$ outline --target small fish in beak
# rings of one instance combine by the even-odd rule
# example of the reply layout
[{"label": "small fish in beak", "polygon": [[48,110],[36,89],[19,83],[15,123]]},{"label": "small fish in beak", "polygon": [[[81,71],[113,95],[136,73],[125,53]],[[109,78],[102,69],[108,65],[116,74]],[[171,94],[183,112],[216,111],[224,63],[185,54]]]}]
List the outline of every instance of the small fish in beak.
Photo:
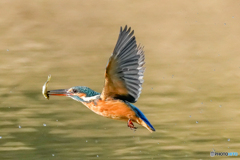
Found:
[{"label": "small fish in beak", "polygon": [[49,95],[47,89],[48,84],[51,79],[51,75],[49,75],[47,80],[43,86],[42,88],[42,92],[43,96],[47,99],[49,99]]}]

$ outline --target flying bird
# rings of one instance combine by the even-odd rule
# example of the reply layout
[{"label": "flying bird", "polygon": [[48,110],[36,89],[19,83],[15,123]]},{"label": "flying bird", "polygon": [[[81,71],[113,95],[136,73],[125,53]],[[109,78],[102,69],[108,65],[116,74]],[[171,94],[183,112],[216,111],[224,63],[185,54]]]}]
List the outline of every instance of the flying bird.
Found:
[{"label": "flying bird", "polygon": [[143,47],[139,45],[136,45],[136,39],[134,35],[134,31],[129,26],[129,29],[126,25],[124,29],[120,28],[119,36],[115,47],[106,67],[104,87],[101,94],[87,87],[83,86],[78,86],[72,87],[68,89],[62,89],[46,91],[47,97],[52,95],[57,96],[66,96],[71,98],[83,104],[88,108],[97,114],[109,118],[119,120],[123,120],[127,122],[127,126],[131,129],[134,130],[138,129],[134,126],[133,122],[137,123],[148,129],[151,132],[156,131],[141,110],[132,104],[136,102],[140,95],[142,88],[144,70],[145,58]]}]

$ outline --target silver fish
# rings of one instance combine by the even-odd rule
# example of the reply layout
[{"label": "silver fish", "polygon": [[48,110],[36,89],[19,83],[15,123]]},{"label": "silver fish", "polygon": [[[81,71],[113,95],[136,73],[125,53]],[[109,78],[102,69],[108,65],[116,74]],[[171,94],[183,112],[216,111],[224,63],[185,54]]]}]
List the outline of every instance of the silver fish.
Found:
[{"label": "silver fish", "polygon": [[42,92],[43,96],[47,99],[49,99],[49,97],[47,89],[48,83],[51,79],[51,75],[49,75],[47,80],[43,86],[42,88]]}]

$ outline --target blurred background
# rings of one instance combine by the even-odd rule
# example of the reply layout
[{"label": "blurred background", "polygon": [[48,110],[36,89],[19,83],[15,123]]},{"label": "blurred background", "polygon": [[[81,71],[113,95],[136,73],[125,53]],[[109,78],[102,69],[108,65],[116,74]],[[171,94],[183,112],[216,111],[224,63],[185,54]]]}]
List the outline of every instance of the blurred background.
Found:
[{"label": "blurred background", "polygon": [[[0,5],[0,159],[48,160],[97,159],[210,159],[210,151],[223,152],[240,152],[239,120],[240,86],[240,44],[239,40],[240,30],[240,2],[232,0],[194,1],[163,1],[116,1],[104,0],[100,1],[58,0],[41,0],[36,1],[26,0],[17,1],[11,0],[1,0]],[[157,131],[152,133],[140,126],[136,132],[131,131],[124,122],[111,120],[97,115],[81,104],[66,97],[51,97],[47,100],[41,95],[41,89],[49,74],[53,75],[48,89],[63,89],[78,85],[87,86],[96,91],[101,92],[103,86],[105,66],[112,52],[117,40],[120,26],[130,25],[135,31],[137,42],[145,46],[146,64],[145,80],[141,96],[135,105],[143,111]],[[235,157],[223,157],[231,159]]]}]

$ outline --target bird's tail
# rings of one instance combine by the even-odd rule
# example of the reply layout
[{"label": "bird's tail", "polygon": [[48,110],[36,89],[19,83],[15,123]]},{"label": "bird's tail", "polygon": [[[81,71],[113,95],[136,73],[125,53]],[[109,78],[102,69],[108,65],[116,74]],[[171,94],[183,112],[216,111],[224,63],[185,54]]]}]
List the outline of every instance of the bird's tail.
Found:
[{"label": "bird's tail", "polygon": [[147,123],[142,119],[140,119],[140,123],[142,126],[146,128],[151,132],[155,131],[154,127],[149,123]]},{"label": "bird's tail", "polygon": [[155,131],[154,127],[153,127],[146,117],[138,108],[131,104],[130,105],[135,112],[139,118],[138,121],[140,122],[137,122],[146,128],[151,132]]}]

